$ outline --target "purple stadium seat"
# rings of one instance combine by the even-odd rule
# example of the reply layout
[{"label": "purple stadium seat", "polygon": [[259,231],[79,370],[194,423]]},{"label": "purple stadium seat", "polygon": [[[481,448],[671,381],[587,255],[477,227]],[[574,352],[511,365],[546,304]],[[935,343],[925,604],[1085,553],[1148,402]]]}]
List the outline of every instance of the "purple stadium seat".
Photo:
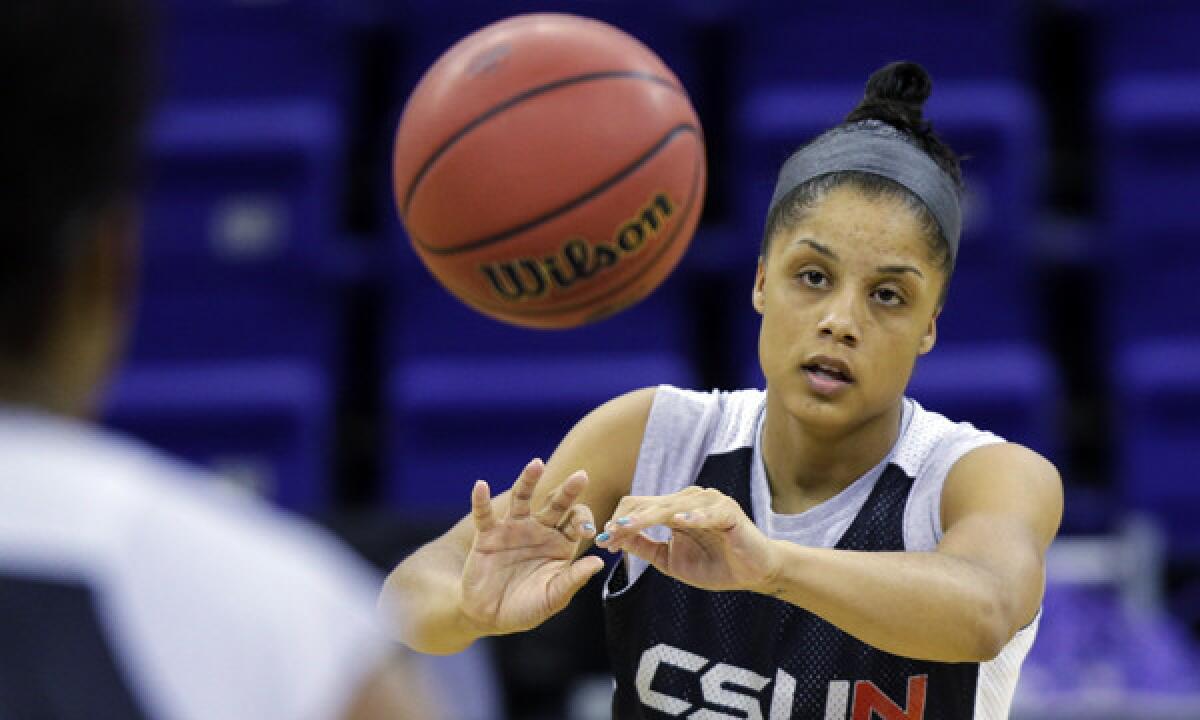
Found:
[{"label": "purple stadium seat", "polygon": [[264,478],[266,494],[289,507],[312,512],[328,499],[328,450],[333,422],[330,385],[337,372],[345,272],[350,257],[337,239],[342,149],[340,112],[323,100],[289,100],[176,102],[162,109],[151,127],[141,275],[126,373],[110,401],[108,419],[171,451],[197,461],[239,466],[234,472]]},{"label": "purple stadium seat", "polygon": [[862,83],[871,71],[891,61],[910,60],[927,66],[936,81],[964,78],[1019,78],[1027,72],[1025,4],[1019,0],[1000,0],[966,4],[949,0],[918,0],[901,4],[879,0],[862,0],[852,3],[830,0],[784,3],[763,0],[738,3],[733,19],[737,36],[736,85],[752,89],[779,84],[845,82]]},{"label": "purple stadium seat", "polygon": [[1174,550],[1200,558],[1200,535],[1194,519],[1200,510],[1200,492],[1192,478],[1200,464],[1197,442],[1200,424],[1200,305],[1195,298],[1196,277],[1200,274],[1200,220],[1189,194],[1200,158],[1200,57],[1195,44],[1200,34],[1200,7],[1185,0],[1100,0],[1089,5],[1096,25],[1095,60],[1100,78],[1098,152],[1100,160],[1099,207],[1105,224],[1098,273],[1104,293],[1101,299],[1109,358],[1109,381],[1114,393],[1119,482],[1124,499],[1133,506],[1153,511],[1170,532]]},{"label": "purple stadium seat", "polygon": [[274,99],[316,96],[337,103],[348,101],[351,44],[346,30],[362,11],[364,0],[277,0],[250,2],[243,0],[166,0],[162,4],[163,88],[169,101]]},{"label": "purple stadium seat", "polygon": [[1166,525],[1178,550],[1200,554],[1200,527],[1195,520],[1200,514],[1200,486],[1195,481],[1200,465],[1200,334],[1187,338],[1147,340],[1126,346],[1117,357],[1112,379],[1118,409],[1116,414],[1120,481],[1124,497],[1135,507],[1151,511]]},{"label": "purple stadium seat", "polygon": [[1060,451],[1056,431],[1059,391],[1053,366],[1044,352],[1038,346],[1023,343],[997,344],[968,343],[956,346],[948,343],[919,359],[908,392],[926,408],[943,414],[954,421],[965,421],[1053,457]]},{"label": "purple stadium seat", "polygon": [[163,111],[154,126],[143,238],[143,278],[132,352],[133,362],[187,361],[270,355],[302,355],[326,364],[336,341],[339,268],[346,250],[336,239],[341,146],[338,119],[332,111],[314,103],[285,105],[176,107]]},{"label": "purple stadium seat", "polygon": [[1200,73],[1190,77],[1132,77],[1117,79],[1104,93],[1101,104],[1101,209],[1105,223],[1102,276],[1107,294],[1109,345],[1115,348],[1134,339],[1162,337],[1194,332],[1200,327],[1200,305],[1194,298],[1196,273],[1200,267],[1200,249],[1194,240],[1200,231],[1200,219],[1186,194],[1200,159]]},{"label": "purple stadium seat", "polygon": [[1107,79],[1130,75],[1157,75],[1194,74],[1200,72],[1200,55],[1196,51],[1195,41],[1200,29],[1200,7],[1190,0],[1089,0],[1085,7],[1094,19],[1096,60],[1101,77]]},{"label": "purple stadium seat", "polygon": [[[1138,612],[1129,607],[1115,588],[1105,585],[1075,585],[1050,582],[1046,589],[1038,637],[1024,665],[1014,707],[1014,716],[1079,718],[1086,717],[1192,717],[1200,702],[1200,654],[1185,629],[1160,612]],[[1157,713],[1149,709],[1156,704],[1164,709]]]},{"label": "purple stadium seat", "polygon": [[497,492],[506,488],[532,456],[547,458],[572,425],[594,407],[628,390],[665,383],[691,386],[695,380],[688,356],[692,334],[677,275],[643,302],[607,320],[577,329],[562,331],[530,330],[509,326],[474,313],[438,286],[407,248],[398,248],[403,258],[397,261],[388,325],[387,460],[386,477],[388,499],[398,507],[457,515],[466,507],[470,485],[479,477],[490,481]]},{"label": "purple stadium seat", "polygon": [[331,495],[326,472],[329,456],[332,391],[322,370],[296,362],[261,361],[240,363],[129,367],[119,375],[107,398],[105,416],[108,423],[193,462],[211,467],[231,481],[295,511],[312,512],[324,507]]},{"label": "purple stadium seat", "polygon": [[388,5],[403,48],[403,56],[398,81],[398,97],[403,101],[425,70],[446,50],[461,38],[489,24],[512,15],[540,12],[558,12],[586,16],[613,24],[637,38],[654,50],[678,76],[690,93],[700,92],[693,43],[686,16],[668,2],[642,2],[634,0],[406,0]]},{"label": "purple stadium seat", "polygon": [[150,258],[244,266],[274,263],[295,267],[297,259],[318,267],[335,234],[344,149],[342,112],[335,106],[315,100],[281,102],[177,104],[167,105],[156,115],[151,131],[147,207],[147,253]]}]

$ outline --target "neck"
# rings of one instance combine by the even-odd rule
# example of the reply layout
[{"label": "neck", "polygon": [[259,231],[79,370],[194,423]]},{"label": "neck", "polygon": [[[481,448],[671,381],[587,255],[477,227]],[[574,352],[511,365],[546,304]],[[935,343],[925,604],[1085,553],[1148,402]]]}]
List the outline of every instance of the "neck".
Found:
[{"label": "neck", "polygon": [[815,428],[792,415],[779,399],[768,392],[766,416],[763,431],[763,454],[775,511],[786,513],[799,513],[835,496],[884,459],[898,438],[903,414],[902,402],[898,401],[888,410],[849,429],[840,428],[834,433],[825,428]]},{"label": "neck", "polygon": [[25,407],[57,415],[79,418],[85,418],[91,415],[92,410],[90,402],[72,390],[72,383],[57,381],[48,373],[0,362],[0,404]]}]

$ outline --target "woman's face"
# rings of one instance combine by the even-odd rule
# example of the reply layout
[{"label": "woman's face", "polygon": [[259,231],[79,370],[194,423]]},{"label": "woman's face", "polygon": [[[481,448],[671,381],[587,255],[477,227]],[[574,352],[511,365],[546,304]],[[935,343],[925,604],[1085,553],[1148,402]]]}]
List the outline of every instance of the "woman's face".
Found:
[{"label": "woman's face", "polygon": [[759,346],[760,361],[771,393],[782,402],[789,414],[814,427],[843,428],[858,426],[894,407],[906,387],[917,356],[932,349],[936,336],[937,301],[945,278],[930,249],[921,221],[900,200],[887,196],[870,198],[851,185],[842,185],[815,203],[798,223],[771,238],[768,256],[759,262],[752,302],[762,318]]}]

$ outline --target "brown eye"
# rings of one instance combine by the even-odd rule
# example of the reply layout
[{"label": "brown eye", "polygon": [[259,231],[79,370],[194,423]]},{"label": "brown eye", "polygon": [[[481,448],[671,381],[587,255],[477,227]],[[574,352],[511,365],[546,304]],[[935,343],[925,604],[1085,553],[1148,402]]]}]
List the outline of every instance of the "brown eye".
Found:
[{"label": "brown eye", "polygon": [[822,289],[828,286],[828,277],[820,271],[811,269],[802,271],[797,274],[797,278],[807,286],[817,289]]},{"label": "brown eye", "polygon": [[875,290],[873,294],[876,299],[882,304],[888,306],[898,306],[904,304],[904,298],[894,289],[885,287]]}]

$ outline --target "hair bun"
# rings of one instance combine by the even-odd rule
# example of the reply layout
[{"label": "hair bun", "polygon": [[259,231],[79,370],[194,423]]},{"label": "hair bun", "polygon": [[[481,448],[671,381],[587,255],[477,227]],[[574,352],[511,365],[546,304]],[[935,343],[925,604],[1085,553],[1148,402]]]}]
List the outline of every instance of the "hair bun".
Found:
[{"label": "hair bun", "polygon": [[921,108],[932,92],[932,82],[930,76],[921,65],[911,62],[894,62],[874,72],[870,77],[866,86],[865,101],[891,101],[913,106],[919,113]]},{"label": "hair bun", "polygon": [[923,116],[923,105],[932,93],[932,81],[928,73],[921,65],[911,62],[893,62],[874,72],[869,78],[862,101],[846,118],[847,123],[873,119],[883,121],[914,136],[926,135],[930,129]]}]

